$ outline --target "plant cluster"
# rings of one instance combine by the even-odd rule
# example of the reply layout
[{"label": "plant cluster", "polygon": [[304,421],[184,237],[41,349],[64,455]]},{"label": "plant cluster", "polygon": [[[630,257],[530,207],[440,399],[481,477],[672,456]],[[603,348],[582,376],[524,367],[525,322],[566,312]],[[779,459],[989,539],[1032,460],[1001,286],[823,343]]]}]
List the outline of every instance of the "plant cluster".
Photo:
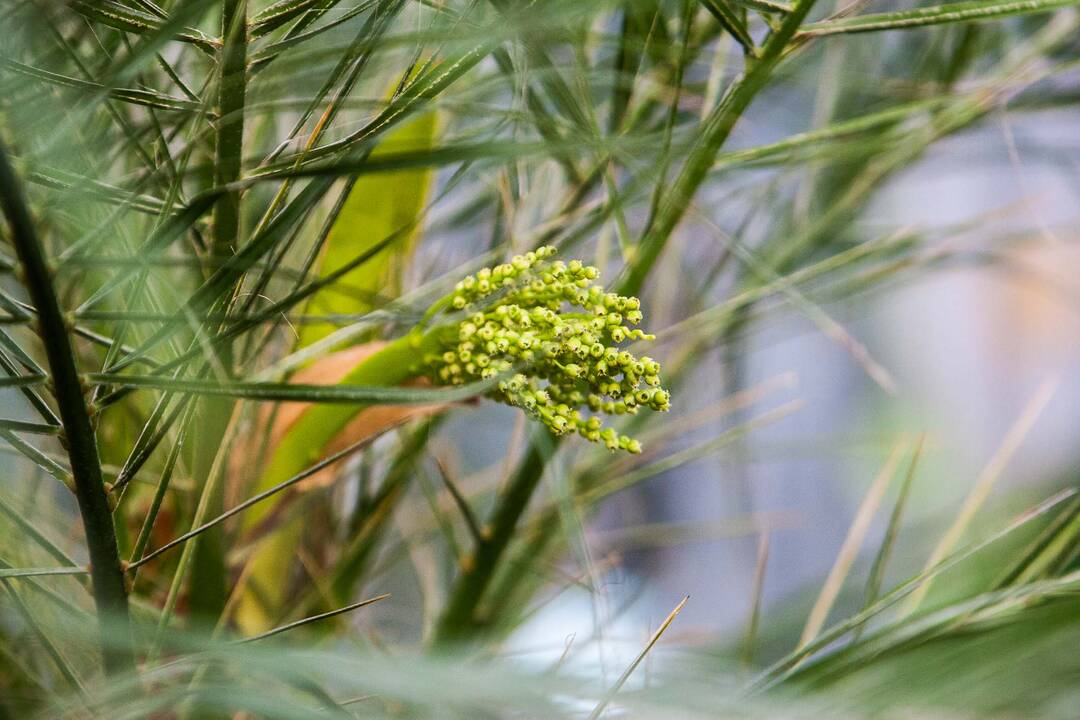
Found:
[{"label": "plant cluster", "polygon": [[[750,611],[740,634],[695,635],[702,652],[667,654],[635,680],[686,600],[656,627],[653,603],[693,591],[699,621],[720,631],[743,620],[739,603],[719,602],[693,563],[714,561],[729,530],[740,528],[714,486],[785,459],[771,483],[805,476],[801,463],[843,463],[844,442],[815,442],[826,428],[803,423],[756,435],[803,405],[788,376],[756,382],[760,356],[832,372],[833,357],[786,358],[759,330],[803,326],[803,318],[846,355],[836,373],[859,369],[887,391],[894,357],[880,362],[833,314],[933,272],[979,269],[1025,274],[1047,228],[978,198],[950,198],[957,212],[929,215],[912,200],[936,188],[933,173],[1025,156],[1050,183],[1072,159],[1062,120],[1080,107],[1077,0],[962,0],[832,8],[814,0],[79,0],[78,2],[0,2],[0,718],[898,716],[1072,717],[1080,674],[1080,499],[1069,474],[1026,478],[1021,492],[995,496],[993,514],[1019,513],[999,529],[984,518],[985,483],[978,479],[954,519],[942,494],[918,491],[956,482],[922,459],[924,442],[898,438],[859,507],[838,559],[800,623],[809,598],[769,577],[826,546],[849,503],[828,503],[799,536],[808,546],[769,549],[769,526],[755,558],[740,556],[723,597],[744,589]],[[444,431],[450,403],[480,394],[523,410],[558,434],[648,455],[567,457],[545,432],[493,454],[490,440]],[[646,615],[655,631],[620,675],[591,671]],[[813,419],[849,427],[849,417],[833,410],[870,401],[883,410],[879,436],[904,429],[903,406],[853,394]],[[652,297],[668,295],[663,375],[640,327]],[[534,244],[549,243],[601,267],[614,257],[632,257],[613,294],[599,285],[599,271]],[[784,515],[816,491],[746,498],[754,518]],[[444,270],[480,253],[524,254],[456,283]],[[567,643],[555,666],[531,673],[562,640],[561,624],[572,620],[585,640]],[[1029,424],[1051,397],[1049,384],[1037,393],[1017,424]],[[685,416],[649,424],[677,393]],[[417,327],[412,298],[440,297]],[[592,533],[595,513],[633,508]],[[1076,222],[1056,219],[1054,235],[1077,235]],[[445,389],[409,386],[419,374]],[[887,522],[878,544],[866,522]]]},{"label": "plant cluster", "polygon": [[643,406],[659,412],[670,409],[670,394],[660,386],[660,364],[648,356],[638,357],[625,348],[631,342],[655,338],[634,326],[643,320],[639,299],[605,291],[596,281],[600,271],[575,259],[567,263],[552,259],[556,252],[554,247],[541,247],[493,268],[486,268],[461,280],[438,314],[466,316],[462,321],[438,329],[444,350],[427,354],[424,365],[434,381],[443,384],[464,384],[519,372],[499,382],[491,397],[527,411],[557,435],[575,432],[593,442],[604,444],[609,449],[641,453],[641,442],[604,425],[602,416],[635,415]]}]

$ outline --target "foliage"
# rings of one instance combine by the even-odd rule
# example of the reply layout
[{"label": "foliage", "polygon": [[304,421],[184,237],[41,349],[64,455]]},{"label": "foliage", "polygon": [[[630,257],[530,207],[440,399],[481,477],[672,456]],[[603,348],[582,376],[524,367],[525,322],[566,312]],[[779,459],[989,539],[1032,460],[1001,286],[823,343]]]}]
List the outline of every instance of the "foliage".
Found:
[{"label": "foliage", "polygon": [[[981,263],[1009,238],[992,225],[974,251],[945,244],[951,230],[868,223],[875,194],[943,141],[986,123],[996,111],[1076,110],[1077,10],[1072,0],[978,0],[866,12],[862,1],[829,9],[810,0],[597,0],[414,2],[399,0],[13,0],[0,8],[0,202],[5,220],[0,233],[0,429],[10,461],[0,492],[0,717],[118,717],[503,716],[709,716],[866,716],[893,712],[1061,714],[1075,696],[1080,503],[1068,487],[1004,523],[967,532],[972,503],[920,571],[886,589],[885,568],[900,546],[905,501],[920,450],[901,442],[863,502],[871,517],[907,458],[910,464],[863,596],[850,603],[857,522],[800,638],[758,605],[741,646],[769,663],[748,673],[733,667],[738,650],[721,640],[704,653],[682,649],[641,685],[645,653],[666,653],[680,604],[616,683],[561,662],[539,673],[503,658],[504,642],[563,590],[599,582],[582,528],[610,496],[709,458],[796,409],[737,381],[749,332],[786,311],[807,318],[886,394],[895,386],[886,368],[825,308],[952,263]],[[492,442],[458,427],[487,410],[488,396],[538,419]],[[716,388],[716,358],[724,358],[726,399],[702,403],[701,383]],[[792,108],[790,119],[764,124],[764,107]],[[647,314],[655,337],[633,327]]]}]

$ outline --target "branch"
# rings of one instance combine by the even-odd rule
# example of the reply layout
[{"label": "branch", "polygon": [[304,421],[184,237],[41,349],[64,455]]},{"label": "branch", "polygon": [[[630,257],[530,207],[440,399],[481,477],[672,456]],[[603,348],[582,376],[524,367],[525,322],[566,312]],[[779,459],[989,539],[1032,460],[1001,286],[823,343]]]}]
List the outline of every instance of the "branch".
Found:
[{"label": "branch", "polygon": [[63,316],[52,281],[52,273],[48,266],[18,180],[9,162],[5,149],[0,145],[0,203],[9,223],[12,243],[19,259],[25,287],[38,311],[39,332],[46,354],[63,430],[61,439],[67,451],[73,476],[75,494],[82,519],[90,558],[93,593],[100,624],[104,667],[110,673],[134,669],[127,595],[112,517],[106,495],[96,442],[77,369],[69,333],[71,329]]}]

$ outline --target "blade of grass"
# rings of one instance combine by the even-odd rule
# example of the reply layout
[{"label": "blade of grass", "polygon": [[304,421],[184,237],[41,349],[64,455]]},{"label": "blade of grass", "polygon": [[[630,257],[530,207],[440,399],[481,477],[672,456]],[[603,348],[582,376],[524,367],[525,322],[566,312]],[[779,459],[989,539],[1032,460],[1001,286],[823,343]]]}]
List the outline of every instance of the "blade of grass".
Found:
[{"label": "blade of grass", "polygon": [[709,455],[728,445],[756,429],[784,418],[801,409],[806,403],[801,400],[795,400],[784,404],[775,409],[765,412],[736,427],[726,431],[692,447],[682,449],[661,458],[600,482],[581,492],[579,501],[586,504],[592,504],[622,489],[629,487],[649,478]]},{"label": "blade of grass", "polygon": [[649,231],[641,240],[635,260],[619,284],[618,293],[628,295],[636,295],[646,277],[715,161],[718,153],[740,117],[766,83],[783,56],[784,51],[816,0],[799,0],[762,47],[760,55],[729,88],[715,109],[710,113],[694,143],[682,168],[658,209],[654,221],[648,223]]},{"label": "blade of grass", "polygon": [[1077,538],[1080,534],[1080,499],[1077,499],[1059,514],[1011,567],[1002,573],[999,579],[991,585],[991,589],[1001,589],[1009,585],[1020,584],[1039,579],[1055,569],[1055,565],[1067,562],[1076,550]]},{"label": "blade of grass", "polygon": [[146,552],[152,532],[171,481],[174,470],[188,433],[191,420],[194,416],[195,405],[189,404],[184,411],[184,415],[177,438],[167,457],[164,465],[160,472],[160,477],[149,507],[146,513],[139,533],[133,546],[128,565],[130,581],[134,586],[137,575],[137,571],[146,556]]},{"label": "blade of grass", "polygon": [[1016,517],[1002,529],[948,556],[932,568],[922,572],[900,583],[870,606],[825,630],[809,643],[783,657],[757,676],[747,689],[748,694],[758,694],[778,684],[806,659],[901,601],[928,581],[1002,539],[1076,495],[1077,490],[1066,490],[1056,494]]},{"label": "blade of grass", "polygon": [[741,654],[741,661],[745,667],[751,667],[753,662],[754,650],[757,638],[762,606],[765,574],[769,552],[769,534],[768,530],[763,530],[760,535],[751,593],[751,608],[746,630],[743,640]]},{"label": "blade of grass", "polygon": [[[809,319],[818,327],[825,336],[843,349],[878,387],[890,395],[895,395],[897,391],[896,383],[889,371],[873,357],[867,347],[850,333],[836,320],[817,304],[809,300],[795,287],[781,283],[778,288]],[[750,267],[752,272],[771,282],[781,281],[783,277],[765,262],[759,259],[739,241],[733,237],[726,237],[726,244],[741,261]],[[711,230],[714,236],[724,237],[723,231],[710,219],[695,213],[696,217]]]},{"label": "blade of grass", "polygon": [[775,0],[731,0],[733,4],[767,13],[769,12],[782,13],[786,14],[792,12],[792,6],[786,3],[778,2]]},{"label": "blade of grass", "polygon": [[444,485],[464,519],[474,542],[480,542],[482,538],[482,531],[469,503],[456,484],[451,478],[449,472],[441,461],[436,457],[436,465]]},{"label": "blade of grass", "polygon": [[[90,19],[116,29],[139,34],[149,35],[163,30],[168,25],[158,18],[126,7],[112,0],[70,0],[69,4],[72,9]],[[171,36],[182,42],[189,43],[212,55],[220,46],[220,41],[208,38],[198,30],[186,29]]]},{"label": "blade of grass", "polygon": [[848,33],[869,32],[994,19],[1011,16],[1047,12],[1077,5],[1077,0],[1007,0],[1003,2],[996,0],[969,0],[896,12],[871,14],[807,24],[798,34],[799,38]]},{"label": "blade of grass", "polygon": [[[955,547],[986,500],[1006,467],[1022,444],[1043,411],[1055,394],[1059,383],[1055,377],[1042,382],[1009,429],[997,449],[988,461],[962,504],[959,512],[928,558],[924,571],[939,564]],[[912,593],[905,606],[905,612],[911,613],[919,606],[931,586],[929,581]]]},{"label": "blade of grass", "polygon": [[35,577],[65,575],[82,575],[89,574],[89,569],[82,567],[42,567],[40,568],[0,568],[0,579]]},{"label": "blade of grass", "polygon": [[906,438],[902,438],[893,447],[883,467],[869,488],[853,519],[833,566],[811,611],[799,641],[799,648],[804,647],[820,633],[837,598],[869,530],[871,522],[910,443]]},{"label": "blade of grass", "polygon": [[[239,406],[235,406],[226,426],[209,472],[202,484],[198,502],[191,521],[192,528],[202,524],[217,493],[219,484],[223,482],[226,452],[224,450],[230,446],[240,421]],[[178,602],[181,590],[186,580],[188,570],[194,556],[198,540],[192,542],[185,542],[168,590],[157,625],[156,633],[147,655],[150,664],[156,659],[166,635]],[[136,566],[145,562],[149,556],[145,556]]]},{"label": "blade of grass", "polygon": [[76,489],[72,473],[55,461],[8,429],[0,428],[0,436],[22,455],[43,471],[57,480],[74,493]]},{"label": "blade of grass", "polygon": [[759,54],[747,27],[745,20],[733,8],[728,5],[726,0],[698,0],[717,21],[742,47],[746,56],[755,57]]},{"label": "blade of grass", "polygon": [[85,687],[71,663],[59,649],[18,592],[11,586],[10,581],[0,576],[0,583],[33,634],[42,645],[64,679],[83,700],[87,699],[87,692]]},{"label": "blade of grass", "polygon": [[148,554],[131,563],[129,569],[135,569],[206,531],[217,526],[224,521],[306,479],[350,456],[371,443],[372,438],[366,438],[332,454],[293,476],[261,492],[210,520],[198,525],[182,535],[172,540]]},{"label": "blade of grass", "polygon": [[8,519],[22,534],[31,539],[58,562],[68,566],[76,565],[75,561],[52,541],[46,537],[24,513],[19,512],[0,496],[0,510]]},{"label": "blade of grass", "polygon": [[[48,599],[59,609],[63,611],[68,617],[81,621],[92,622],[92,615],[83,608],[74,603],[66,594],[62,594],[47,585],[47,581],[39,580],[34,577],[25,577],[20,580],[26,583],[26,586]],[[0,568],[11,569],[12,565],[0,557]],[[86,579],[82,575],[70,575],[75,579]],[[5,584],[9,581],[5,580]]]},{"label": "blade of grass", "polygon": [[618,50],[613,62],[613,90],[608,129],[612,134],[618,131],[622,125],[635,88],[635,82],[642,69],[644,56],[657,23],[660,19],[660,5],[653,1],[627,3],[623,6]]},{"label": "blade of grass", "polygon": [[40,435],[54,436],[62,434],[62,427],[55,425],[2,418],[0,421],[0,427],[11,431],[28,433]]},{"label": "blade of grass", "polygon": [[653,634],[643,649],[626,669],[590,714],[588,720],[598,720],[629,678],[656,644],[689,600],[689,596],[685,596],[669,614]]},{"label": "blade of grass", "polygon": [[364,0],[330,21],[310,30],[304,29],[318,17],[313,13],[305,14],[282,39],[264,46],[251,53],[252,63],[250,69],[253,74],[260,72],[271,62],[282,55],[285,51],[295,46],[322,35],[368,10],[377,4],[380,0]]},{"label": "blade of grass", "polygon": [[0,66],[17,73],[53,84],[71,88],[90,91],[92,94],[105,93],[115,101],[170,111],[197,111],[201,109],[201,104],[184,98],[176,98],[149,89],[117,88],[110,88],[95,82],[84,80],[37,68],[6,58],[0,58]]},{"label": "blade of grass", "polygon": [[281,26],[304,14],[314,12],[324,12],[337,3],[336,0],[278,0],[255,14],[250,20],[250,33],[252,37],[259,37],[269,33]]},{"label": "blade of grass", "polygon": [[866,667],[876,658],[887,652],[894,652],[937,637],[947,637],[954,634],[974,632],[980,623],[992,625],[1001,623],[1001,616],[1014,616],[1021,610],[1053,598],[1074,596],[1080,583],[1080,570],[1062,577],[989,592],[964,601],[953,603],[914,618],[905,617],[875,632],[858,643],[849,644],[806,665],[790,678],[838,677],[852,670]]},{"label": "blade of grass", "polygon": [[[862,609],[866,609],[878,599],[884,579],[884,573],[896,541],[918,462],[921,456],[925,440],[925,434],[919,434],[907,471],[903,480],[884,535],[873,563],[868,577]],[[860,627],[855,631],[854,638],[858,639],[865,627]]]},{"label": "blade of grass", "polygon": [[457,386],[441,388],[414,388],[390,386],[342,384],[330,385],[234,381],[226,383],[187,378],[173,378],[143,375],[130,375],[90,373],[85,376],[90,383],[104,383],[131,388],[150,388],[170,392],[241,398],[251,400],[301,402],[328,404],[350,404],[363,403],[386,404],[425,404],[457,402],[481,395],[493,388],[499,378]]},{"label": "blade of grass", "polygon": [[[861,134],[893,126],[913,116],[930,111],[945,104],[946,98],[931,98],[899,105],[853,118],[836,121],[824,127],[802,133],[797,133],[777,142],[718,154],[714,166],[715,171],[730,168],[753,166],[759,163],[788,163],[800,157],[792,152],[824,143],[823,154],[830,154],[839,150],[839,144],[850,142]],[[835,140],[837,144],[827,144]]]},{"label": "blade of grass", "polygon": [[338,616],[352,611],[391,598],[391,593],[384,593],[337,609],[301,619],[256,635],[237,640],[234,644],[244,644],[253,642],[277,635],[302,626],[325,619]]}]

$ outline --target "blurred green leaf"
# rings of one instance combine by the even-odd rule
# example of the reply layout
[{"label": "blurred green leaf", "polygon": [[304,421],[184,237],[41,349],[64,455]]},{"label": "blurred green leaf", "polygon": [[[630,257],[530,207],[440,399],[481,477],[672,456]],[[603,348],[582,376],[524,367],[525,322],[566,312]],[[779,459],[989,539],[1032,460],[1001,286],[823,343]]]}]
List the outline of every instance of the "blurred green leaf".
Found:
[{"label": "blurred green leaf", "polygon": [[[348,195],[325,241],[320,264],[320,276],[325,276],[337,270],[384,238],[393,237],[393,242],[383,247],[363,265],[346,273],[311,297],[306,304],[306,312],[313,315],[362,314],[381,304],[380,299],[396,297],[400,290],[400,279],[416,244],[423,210],[429,194],[434,172],[433,168],[420,166],[373,175],[362,175],[349,181]],[[376,162],[383,156],[401,153],[430,151],[436,142],[437,118],[435,111],[425,111],[388,133],[369,156]],[[335,327],[327,324],[306,324],[300,330],[299,347],[304,347],[329,335]]]}]

